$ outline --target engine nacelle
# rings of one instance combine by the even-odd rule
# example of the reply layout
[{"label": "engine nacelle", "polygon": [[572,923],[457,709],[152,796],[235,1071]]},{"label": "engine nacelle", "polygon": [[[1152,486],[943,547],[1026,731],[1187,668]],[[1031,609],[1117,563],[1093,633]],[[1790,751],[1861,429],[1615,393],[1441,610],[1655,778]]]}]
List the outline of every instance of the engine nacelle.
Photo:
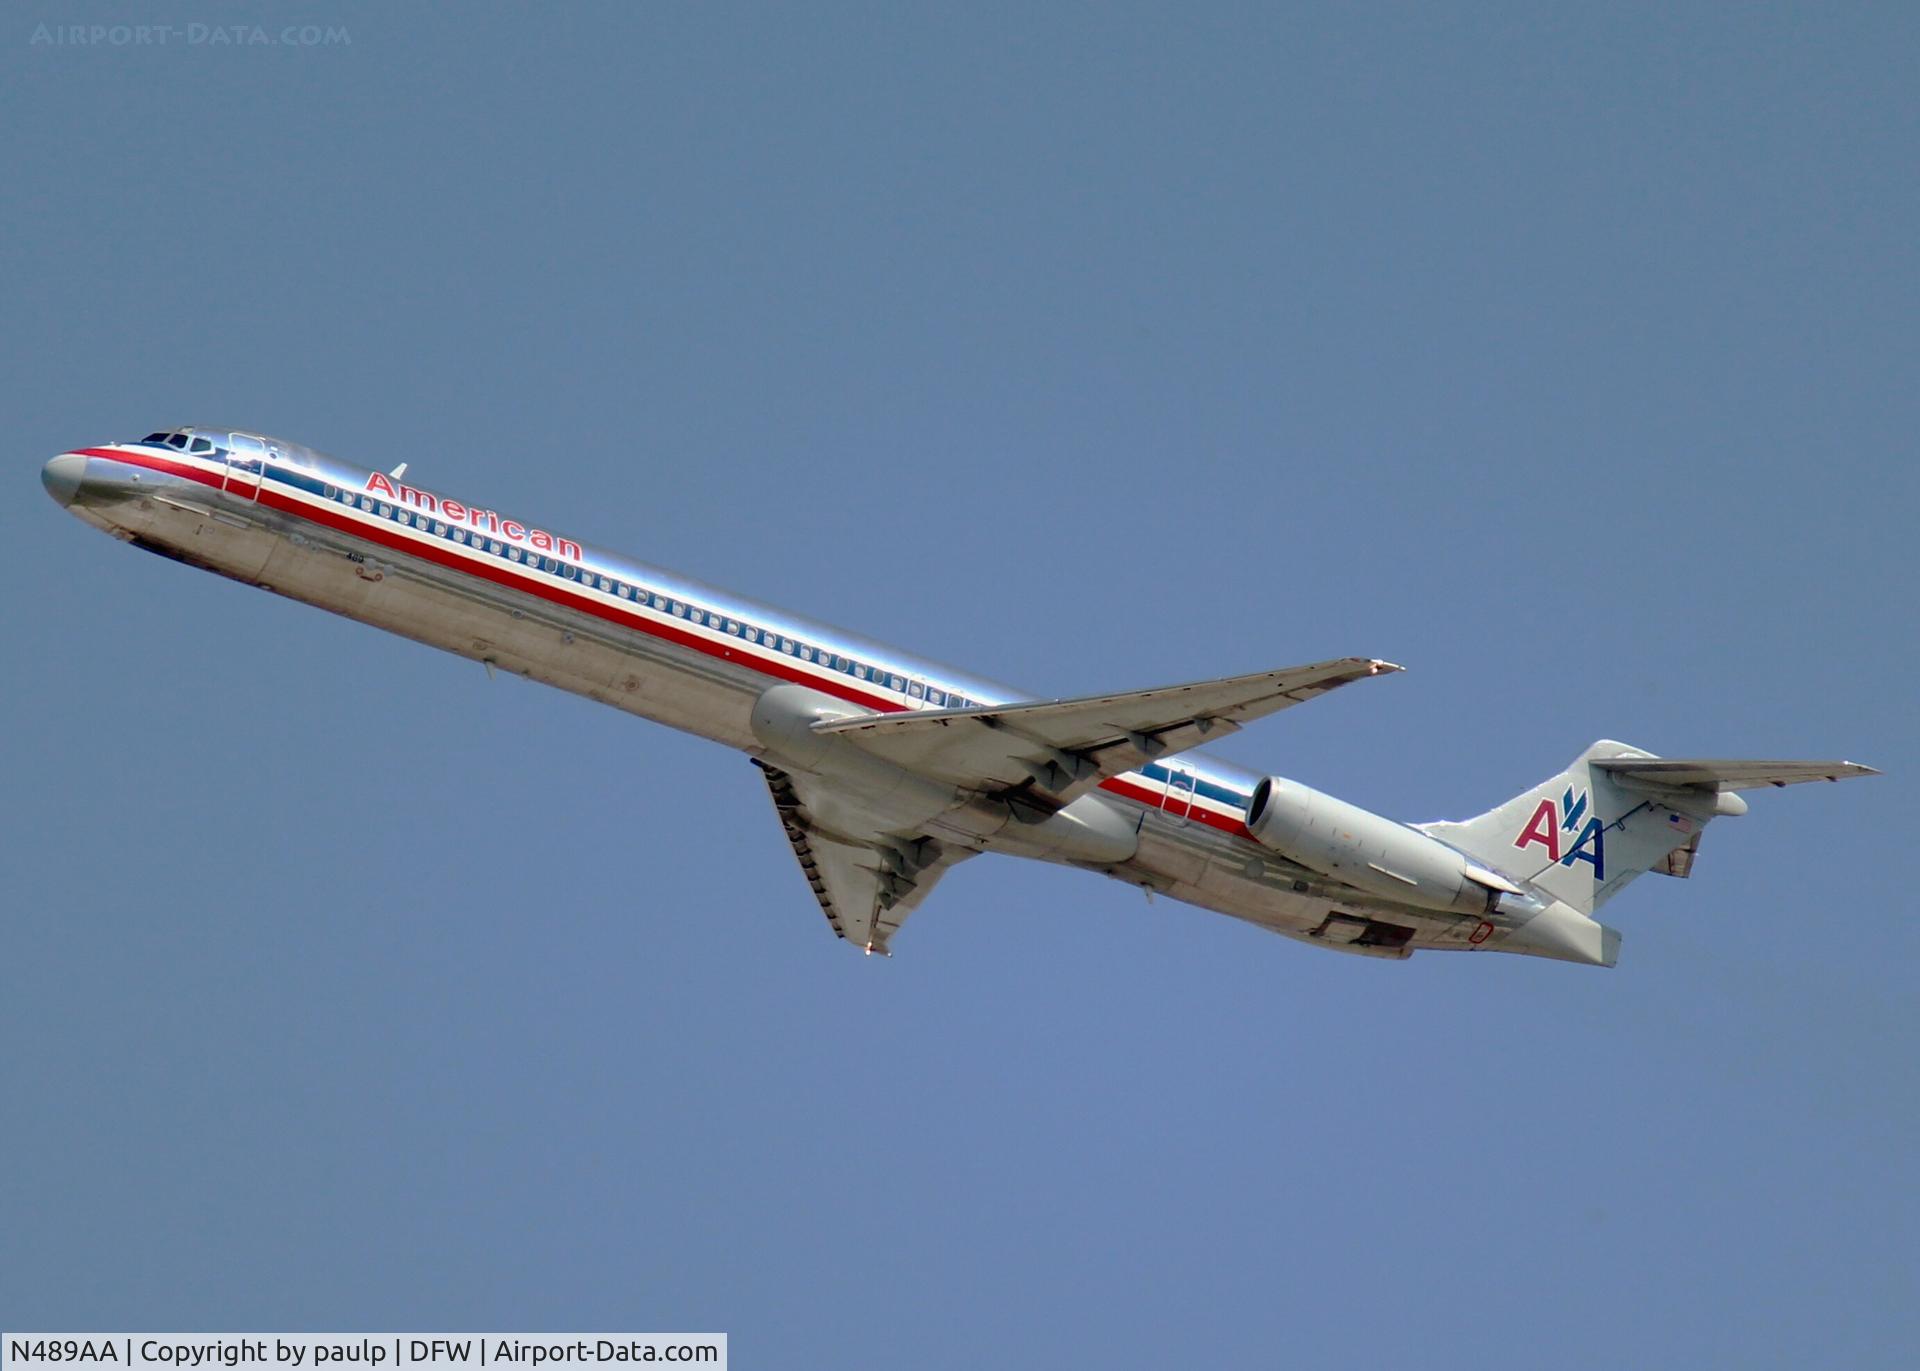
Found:
[{"label": "engine nacelle", "polygon": [[1247,809],[1246,824],[1257,841],[1305,868],[1380,897],[1413,906],[1479,916],[1492,912],[1504,896],[1526,898],[1512,882],[1471,862],[1466,856],[1436,839],[1350,803],[1289,780],[1271,776],[1258,782]]}]

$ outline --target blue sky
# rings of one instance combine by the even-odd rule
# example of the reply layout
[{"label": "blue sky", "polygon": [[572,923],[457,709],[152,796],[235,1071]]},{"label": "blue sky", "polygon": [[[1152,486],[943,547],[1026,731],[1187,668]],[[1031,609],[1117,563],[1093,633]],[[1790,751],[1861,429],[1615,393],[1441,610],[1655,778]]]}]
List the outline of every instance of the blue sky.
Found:
[{"label": "blue sky", "polygon": [[[5,913],[0,923],[0,1327],[728,1330],[740,1366],[1906,1364],[1917,1336],[1911,880],[1916,473],[1916,17],[1911,7],[1610,7],[644,6],[275,10],[264,29],[321,19],[350,33],[335,45],[35,43],[35,26],[134,18],[111,4],[16,10],[0,39],[6,168],[0,263],[11,466]],[[1360,652],[1411,668],[1255,726],[1224,751],[1409,820],[1477,813],[1609,735],[1672,755],[1854,757],[1886,778],[1768,795],[1708,836],[1692,882],[1642,881],[1607,910],[1627,936],[1615,972],[1494,956],[1343,959],[1076,873],[987,859],[948,877],[881,964],[830,939],[743,757],[110,543],[45,500],[36,473],[52,452],[183,421],[261,428],[431,485],[1052,695],[1134,687]],[[175,23],[254,22],[256,12],[196,2]]]}]

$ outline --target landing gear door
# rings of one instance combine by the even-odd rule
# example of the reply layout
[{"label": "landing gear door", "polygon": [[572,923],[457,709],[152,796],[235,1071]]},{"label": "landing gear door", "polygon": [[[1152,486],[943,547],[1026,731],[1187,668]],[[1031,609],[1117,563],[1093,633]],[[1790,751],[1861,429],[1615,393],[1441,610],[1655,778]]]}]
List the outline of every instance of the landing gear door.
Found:
[{"label": "landing gear door", "polygon": [[258,436],[241,433],[231,433],[224,489],[226,493],[250,502],[257,499],[267,457],[267,443]]}]

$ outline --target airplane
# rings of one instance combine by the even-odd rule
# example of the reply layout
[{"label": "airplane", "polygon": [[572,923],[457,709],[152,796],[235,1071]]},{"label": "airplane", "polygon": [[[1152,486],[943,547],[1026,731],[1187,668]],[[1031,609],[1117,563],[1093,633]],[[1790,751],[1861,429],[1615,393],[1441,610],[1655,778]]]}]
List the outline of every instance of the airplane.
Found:
[{"label": "airplane", "polygon": [[1421,950],[1496,951],[1612,968],[1621,934],[1591,916],[1642,872],[1689,877],[1705,826],[1747,812],[1742,790],[1879,774],[1853,762],[1668,759],[1610,739],[1593,743],[1565,769],[1475,819],[1403,824],[1288,779],[1248,770],[1193,750],[1256,720],[1346,685],[1402,670],[1384,659],[1351,657],[1192,683],[1079,698],[1042,699],[611,553],[406,480],[406,462],[387,472],[351,466],[290,441],[231,429],[187,426],[53,456],[41,474],[50,497],[81,520],[139,548],[301,601],[743,751],[759,769],[780,826],[833,933],[868,952],[888,953],[903,923],[951,867],[992,851],[1079,867],[1327,949],[1400,961]]}]

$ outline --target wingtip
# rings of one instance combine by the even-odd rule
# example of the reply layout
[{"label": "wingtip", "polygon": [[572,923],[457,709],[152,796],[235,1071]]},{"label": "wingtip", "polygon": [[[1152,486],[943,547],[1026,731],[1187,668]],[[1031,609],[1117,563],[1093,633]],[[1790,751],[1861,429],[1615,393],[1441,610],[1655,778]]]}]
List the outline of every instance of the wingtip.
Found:
[{"label": "wingtip", "polygon": [[1381,675],[1402,672],[1407,668],[1399,664],[1381,659],[1368,659],[1368,675]]}]

